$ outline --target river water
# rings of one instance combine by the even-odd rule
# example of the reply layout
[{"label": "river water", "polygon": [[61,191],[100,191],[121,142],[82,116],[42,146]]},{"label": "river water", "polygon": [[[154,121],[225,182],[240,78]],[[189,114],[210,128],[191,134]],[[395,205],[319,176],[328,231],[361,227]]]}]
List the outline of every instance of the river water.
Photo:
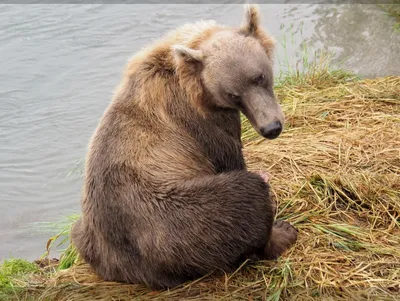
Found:
[{"label": "river water", "polygon": [[[79,199],[82,184],[80,166],[85,156],[87,144],[120,79],[121,72],[128,59],[143,46],[179,25],[195,20],[211,18],[228,25],[240,25],[242,14],[242,5],[52,5],[0,5],[0,260],[12,256],[33,260],[43,254],[49,233],[43,233],[37,223],[57,221],[64,216],[79,212]],[[375,5],[265,5],[261,6],[263,24],[278,41],[276,72],[286,68],[287,63],[296,65],[305,42],[309,50],[325,48],[333,52],[335,56],[334,64],[365,77],[400,75],[400,34],[392,29],[394,21]]]}]

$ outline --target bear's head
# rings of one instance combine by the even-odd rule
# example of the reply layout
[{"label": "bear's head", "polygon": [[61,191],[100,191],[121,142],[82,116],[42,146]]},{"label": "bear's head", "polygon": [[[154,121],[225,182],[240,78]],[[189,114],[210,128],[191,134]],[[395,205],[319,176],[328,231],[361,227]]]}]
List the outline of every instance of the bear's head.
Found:
[{"label": "bear's head", "polygon": [[279,136],[283,128],[284,116],[280,106],[275,97],[273,90],[273,66],[272,58],[274,47],[274,40],[265,33],[260,27],[259,13],[257,7],[253,5],[247,5],[243,22],[239,28],[235,29],[224,28],[216,31],[194,48],[178,45],[173,46],[175,56],[180,64],[184,64],[196,72],[207,95],[207,100],[215,107],[240,110],[248,119],[258,133],[268,139],[274,139]]}]

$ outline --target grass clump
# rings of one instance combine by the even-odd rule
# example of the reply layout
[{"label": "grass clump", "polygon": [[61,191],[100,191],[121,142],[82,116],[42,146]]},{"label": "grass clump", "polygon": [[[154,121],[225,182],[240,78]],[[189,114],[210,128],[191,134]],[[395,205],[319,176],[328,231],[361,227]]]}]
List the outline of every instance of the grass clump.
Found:
[{"label": "grass clump", "polygon": [[11,258],[4,261],[0,266],[0,300],[4,300],[8,299],[12,296],[16,295],[30,282],[27,282],[27,276],[39,271],[38,267],[35,264],[22,259],[17,259]]},{"label": "grass clump", "polygon": [[[143,285],[130,285],[104,281],[94,274],[90,267],[79,259],[73,246],[69,245],[56,269],[52,269],[38,280],[34,277],[25,280],[24,289],[17,297],[22,301],[27,296],[35,296],[35,300],[269,300],[400,300],[400,149],[400,77],[390,77],[362,80],[341,70],[331,71],[325,55],[316,65],[309,64],[305,72],[290,71],[278,81],[275,91],[281,102],[286,118],[285,130],[277,140],[267,141],[256,133],[246,119],[242,120],[244,152],[249,170],[266,170],[272,175],[271,182],[272,191],[278,202],[277,218],[288,220],[299,229],[298,242],[277,261],[265,261],[242,265],[236,272],[223,276],[209,275],[171,290],[163,291],[151,291]],[[61,230],[62,235],[53,237],[48,244],[49,250],[59,241],[68,242],[69,224]]]},{"label": "grass clump", "polygon": [[64,247],[62,254],[59,261],[57,265],[57,270],[61,270],[66,269],[70,267],[78,261],[78,255],[77,251],[74,247],[70,242],[70,234],[73,223],[79,218],[79,214],[73,214],[60,221],[56,223],[42,223],[35,225],[43,230],[41,231],[48,231],[54,233],[54,229],[58,230],[58,234],[51,236],[46,245],[46,251],[43,256],[41,260],[45,260],[50,257],[50,252],[56,248]]}]

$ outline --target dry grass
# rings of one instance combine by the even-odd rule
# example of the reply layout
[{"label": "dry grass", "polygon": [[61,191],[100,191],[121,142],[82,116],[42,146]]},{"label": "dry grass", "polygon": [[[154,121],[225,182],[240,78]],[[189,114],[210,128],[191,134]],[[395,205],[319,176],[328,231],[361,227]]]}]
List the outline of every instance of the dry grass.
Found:
[{"label": "dry grass", "polygon": [[350,80],[341,73],[331,73],[321,69],[319,74],[308,76],[295,75],[291,79],[278,85],[276,92],[282,103],[287,118],[286,131],[276,140],[267,142],[257,136],[247,122],[243,120],[243,138],[248,165],[251,170],[267,169],[272,175],[271,184],[279,204],[278,218],[287,219],[299,228],[299,239],[295,246],[276,262],[260,262],[241,267],[234,273],[223,276],[212,275],[169,291],[156,292],[139,285],[125,285],[103,281],[93,274],[86,264],[75,264],[69,269],[34,276],[20,295],[19,299],[50,300],[218,300],[346,300],[400,300],[400,77],[389,77],[370,80]]}]

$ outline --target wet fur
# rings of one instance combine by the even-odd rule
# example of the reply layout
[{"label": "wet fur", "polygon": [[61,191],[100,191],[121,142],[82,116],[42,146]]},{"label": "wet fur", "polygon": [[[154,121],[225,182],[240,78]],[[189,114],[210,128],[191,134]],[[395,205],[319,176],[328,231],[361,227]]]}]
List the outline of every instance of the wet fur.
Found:
[{"label": "wet fur", "polygon": [[[273,232],[274,210],[269,194],[269,187],[260,175],[247,171],[242,153],[240,117],[238,110],[217,108],[211,104],[199,77],[195,63],[186,65],[173,54],[172,45],[181,44],[195,47],[218,31],[231,30],[213,23],[203,23],[179,28],[163,40],[135,56],[128,65],[121,84],[98,126],[90,142],[85,171],[85,178],[81,202],[82,216],[73,227],[72,239],[80,254],[103,279],[131,283],[144,283],[155,289],[172,287],[215,270],[231,271],[247,259],[277,258],[290,244],[282,230],[278,237],[270,238]],[[271,39],[258,29],[252,28],[253,32],[258,30],[267,53],[272,53]],[[242,25],[243,34],[248,34]],[[256,10],[252,15],[259,16]]]}]

